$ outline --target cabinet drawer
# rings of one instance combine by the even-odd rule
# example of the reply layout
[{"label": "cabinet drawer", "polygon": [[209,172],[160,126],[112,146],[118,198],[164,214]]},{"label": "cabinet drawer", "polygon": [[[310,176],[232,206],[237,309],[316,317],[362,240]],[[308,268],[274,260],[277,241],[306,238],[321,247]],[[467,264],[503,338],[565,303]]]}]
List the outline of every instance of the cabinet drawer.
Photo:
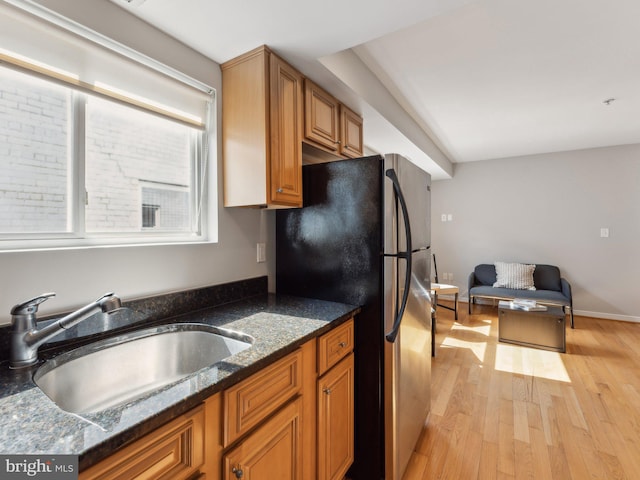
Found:
[{"label": "cabinet drawer", "polygon": [[318,338],[318,375],[321,375],[352,351],[354,346],[354,321],[352,319]]},{"label": "cabinet drawer", "polygon": [[245,380],[230,388],[224,392],[224,423],[223,446],[227,447],[250,429],[255,426],[295,395],[302,390],[302,351],[298,350]]},{"label": "cabinet drawer", "polygon": [[201,406],[181,416],[103,461],[84,471],[79,476],[79,480],[118,480],[122,479],[153,480],[178,480],[192,478],[204,463],[204,407]]}]

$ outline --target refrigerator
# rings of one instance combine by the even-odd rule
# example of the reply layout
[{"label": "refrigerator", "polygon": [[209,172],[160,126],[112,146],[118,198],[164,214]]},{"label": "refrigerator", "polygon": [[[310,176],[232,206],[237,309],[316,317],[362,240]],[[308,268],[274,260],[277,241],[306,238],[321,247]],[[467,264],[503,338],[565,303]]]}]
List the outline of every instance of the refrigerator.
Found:
[{"label": "refrigerator", "polygon": [[361,305],[362,310],[355,320],[355,433],[354,462],[348,476],[354,480],[400,480],[427,419],[430,408],[431,364],[430,231],[430,175],[399,155],[389,154],[303,166],[303,208],[276,211],[276,293]]}]

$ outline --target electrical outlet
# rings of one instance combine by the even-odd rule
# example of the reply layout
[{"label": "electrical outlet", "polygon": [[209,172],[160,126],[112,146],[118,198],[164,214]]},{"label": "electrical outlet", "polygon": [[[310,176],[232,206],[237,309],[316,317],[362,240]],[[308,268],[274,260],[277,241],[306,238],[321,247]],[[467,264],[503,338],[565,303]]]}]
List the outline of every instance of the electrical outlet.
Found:
[{"label": "electrical outlet", "polygon": [[447,214],[447,221],[451,222],[452,220],[453,222],[453,218],[452,214]]},{"label": "electrical outlet", "polygon": [[447,220],[447,214],[442,214],[441,216],[441,220],[442,222],[446,222]]},{"label": "electrical outlet", "polygon": [[603,238],[608,238],[609,236],[609,229],[607,228],[601,228],[600,231],[600,237]]}]

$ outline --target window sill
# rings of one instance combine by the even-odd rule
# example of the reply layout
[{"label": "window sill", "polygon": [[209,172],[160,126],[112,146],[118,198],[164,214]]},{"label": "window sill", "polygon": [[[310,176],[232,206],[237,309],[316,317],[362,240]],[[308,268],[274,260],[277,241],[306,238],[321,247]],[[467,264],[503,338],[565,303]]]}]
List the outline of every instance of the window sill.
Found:
[{"label": "window sill", "polygon": [[193,239],[177,238],[132,239],[130,238],[105,239],[95,240],[86,239],[64,240],[44,240],[0,241],[0,253],[40,252],[45,251],[74,250],[97,249],[101,248],[138,247],[176,246],[214,244],[218,241],[199,236]]}]

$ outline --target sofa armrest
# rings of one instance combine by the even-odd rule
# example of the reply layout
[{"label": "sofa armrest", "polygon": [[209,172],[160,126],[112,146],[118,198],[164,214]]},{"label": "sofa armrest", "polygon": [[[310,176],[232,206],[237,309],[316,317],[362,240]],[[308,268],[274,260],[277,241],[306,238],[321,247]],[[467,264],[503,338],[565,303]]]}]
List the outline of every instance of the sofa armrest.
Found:
[{"label": "sofa armrest", "polygon": [[473,288],[476,284],[475,274],[473,271],[469,274],[468,281],[468,292],[470,292],[471,288]]},{"label": "sofa armrest", "polygon": [[561,290],[564,296],[568,298],[571,307],[572,309],[572,295],[571,286],[569,282],[564,278],[560,279],[561,286]]}]

